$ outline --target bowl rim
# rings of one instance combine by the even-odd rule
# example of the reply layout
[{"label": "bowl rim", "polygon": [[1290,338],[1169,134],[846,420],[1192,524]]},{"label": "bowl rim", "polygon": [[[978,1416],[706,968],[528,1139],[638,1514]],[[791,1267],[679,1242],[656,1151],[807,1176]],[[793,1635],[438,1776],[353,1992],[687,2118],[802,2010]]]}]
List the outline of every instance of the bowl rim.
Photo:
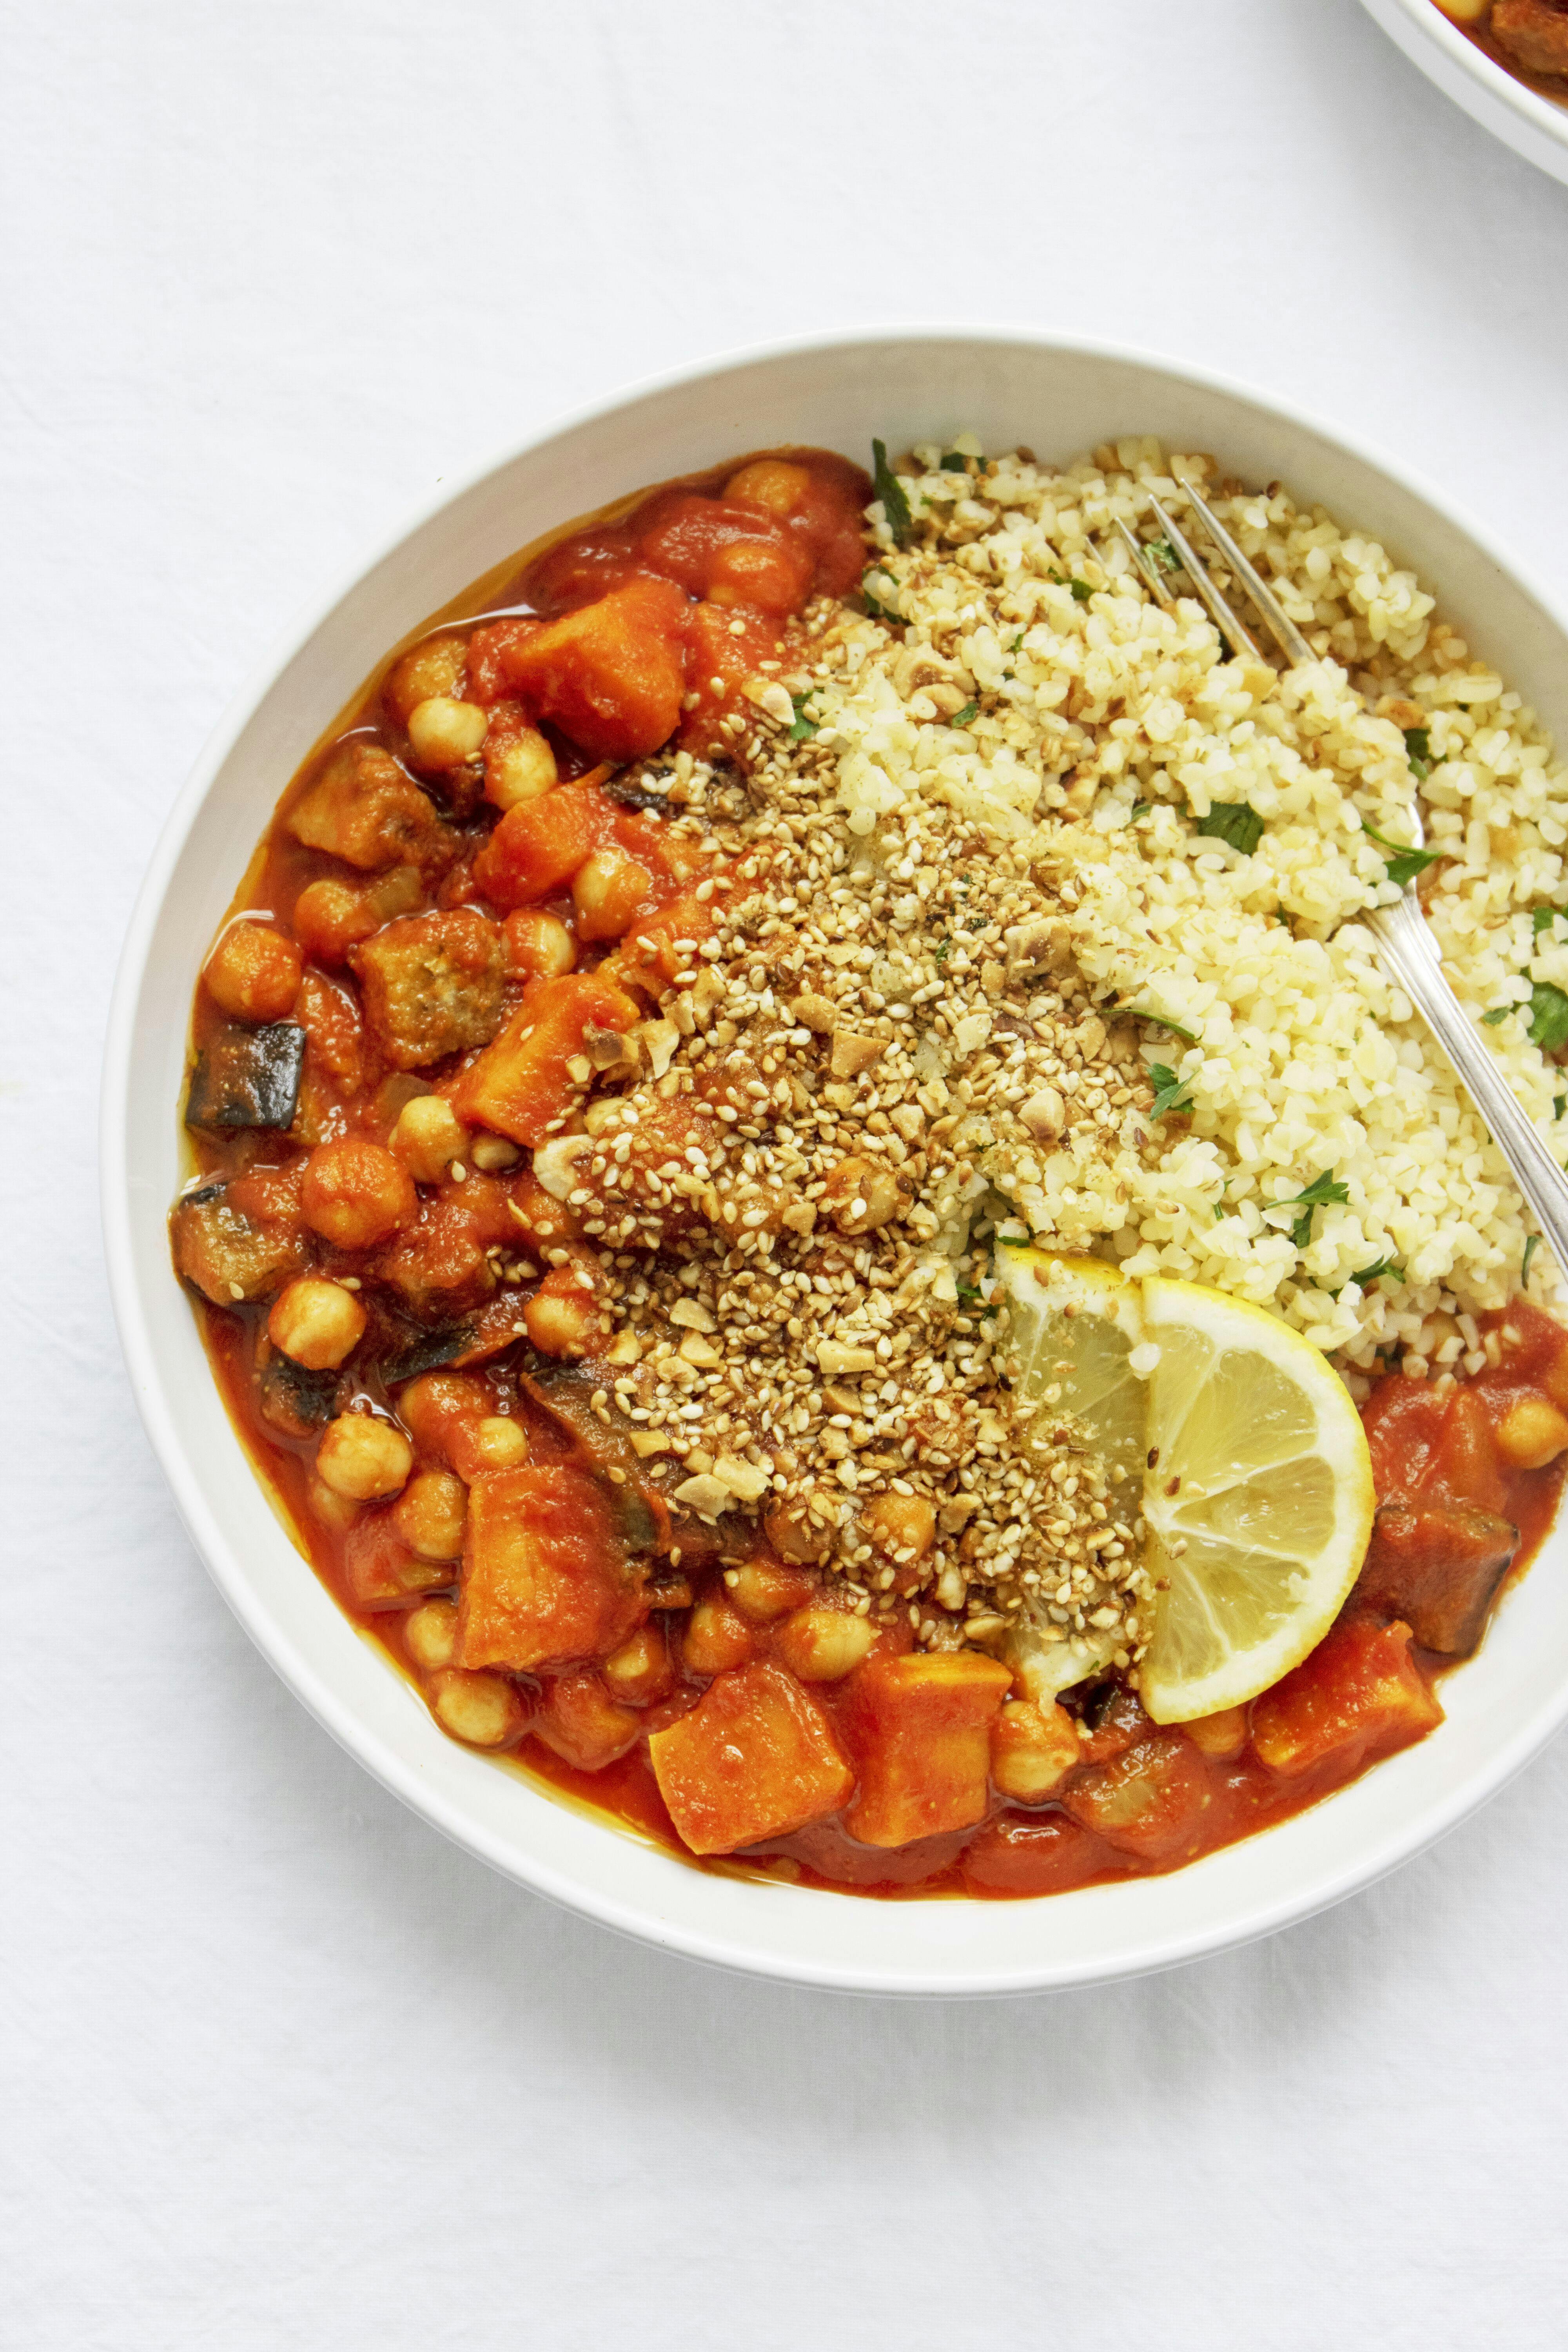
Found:
[{"label": "bowl rim", "polygon": [[1542,95],[1506,69],[1463,35],[1436,0],[1362,0],[1375,20],[1385,7],[1398,12],[1417,37],[1429,43],[1458,71],[1468,76],[1479,90],[1516,116],[1521,123],[1568,152],[1568,107]]},{"label": "bowl rim", "polygon": [[100,1104],[100,1199],[110,1297],[136,1406],[185,1530],[224,1599],[269,1664],[334,1741],[413,1811],[503,1877],[637,1941],[753,1978],[880,1997],[973,1998],[1047,1991],[1152,1974],[1249,1943],[1318,1914],[1369,1886],[1448,1832],[1513,1779],[1568,1718],[1568,1679],[1515,1725],[1458,1788],[1426,1801],[1338,1869],[1321,1871],[1301,1889],[1229,1908],[1224,1917],[1147,1937],[1109,1959],[1054,1961],[1047,1951],[1022,1966],[942,1965],[890,1981],[876,1966],[802,1958],[660,1916],[510,1844],[433,1788],[340,1697],[262,1603],[237,1545],[205,1500],[182,1440],[135,1270],[127,1123],[136,1006],[163,903],[188,837],[216,779],[276,678],[365,577],[441,512],[519,459],[651,396],[678,391],[730,371],[802,356],[928,342],[1022,349],[1147,370],[1277,416],[1380,473],[1463,535],[1527,593],[1568,640],[1568,616],[1552,592],[1447,493],[1363,438],[1242,380],[1135,345],[1007,325],[922,320],[812,331],[721,351],[623,385],[507,444],[437,486],[299,611],[239,686],[208,735],[160,829],[126,929],[107,1018]]}]

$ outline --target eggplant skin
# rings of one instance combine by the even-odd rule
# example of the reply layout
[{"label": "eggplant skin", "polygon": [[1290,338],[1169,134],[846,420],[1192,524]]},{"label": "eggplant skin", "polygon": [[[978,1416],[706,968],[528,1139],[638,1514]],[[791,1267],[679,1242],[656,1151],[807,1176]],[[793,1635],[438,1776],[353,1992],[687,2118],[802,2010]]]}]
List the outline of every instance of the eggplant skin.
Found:
[{"label": "eggplant skin", "polygon": [[201,1129],[286,1129],[294,1121],[304,1065],[306,1031],[292,1022],[277,1022],[250,1030],[233,1024],[218,1034],[197,1056],[190,1083],[185,1117],[187,1126]]}]

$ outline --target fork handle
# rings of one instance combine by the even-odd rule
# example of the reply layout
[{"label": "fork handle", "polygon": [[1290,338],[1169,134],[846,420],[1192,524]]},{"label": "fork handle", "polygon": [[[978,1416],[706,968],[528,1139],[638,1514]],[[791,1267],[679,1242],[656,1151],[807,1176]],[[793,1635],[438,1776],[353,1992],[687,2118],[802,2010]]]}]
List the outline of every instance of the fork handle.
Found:
[{"label": "fork handle", "polygon": [[1568,1178],[1552,1156],[1443,974],[1438,948],[1413,890],[1407,888],[1396,905],[1374,910],[1368,919],[1383,959],[1436,1039],[1509,1164],[1561,1269],[1568,1274]]}]

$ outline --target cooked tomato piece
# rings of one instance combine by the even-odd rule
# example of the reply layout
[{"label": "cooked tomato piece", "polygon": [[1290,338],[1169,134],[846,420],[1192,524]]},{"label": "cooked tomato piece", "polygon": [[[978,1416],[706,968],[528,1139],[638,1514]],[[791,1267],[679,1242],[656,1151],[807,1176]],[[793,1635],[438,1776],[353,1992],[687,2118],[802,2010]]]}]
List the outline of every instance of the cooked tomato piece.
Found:
[{"label": "cooked tomato piece", "polygon": [[649,1753],[658,1787],[679,1836],[694,1853],[724,1853],[795,1832],[839,1810],[852,1791],[854,1778],[823,1709],[796,1679],[779,1664],[763,1663],[720,1675],[695,1707],[649,1738]]},{"label": "cooked tomato piece", "polygon": [[573,1096],[568,1063],[583,1053],[585,1033],[593,1028],[626,1034],[640,1018],[639,1005],[612,981],[595,972],[529,982],[520,1005],[501,1033],[461,1077],[453,1102],[459,1118],[492,1129],[518,1142],[533,1148],[543,1141]]},{"label": "cooked tomato piece", "polygon": [[984,1817],[988,1790],[990,1726],[1011,1688],[1011,1671],[998,1661],[972,1653],[873,1658],[847,1684],[846,1723],[859,1773],[859,1790],[847,1823],[862,1843],[888,1846],[971,1825]]},{"label": "cooked tomato piece", "polygon": [[592,1479],[566,1466],[491,1471],[476,1477],[470,1488],[456,1659],[462,1667],[499,1666],[523,1672],[554,1661],[580,1661],[609,1654],[647,1614],[639,1583],[629,1571],[608,1501]]},{"label": "cooked tomato piece", "polygon": [[548,897],[563,887],[597,845],[613,837],[615,810],[596,786],[564,785],[513,806],[502,817],[473,864],[474,886],[496,906],[508,910]]},{"label": "cooked tomato piece", "polygon": [[1442,1719],[1443,1709],[1422,1678],[1410,1654],[1411,1629],[1406,1623],[1380,1624],[1368,1616],[1341,1620],[1306,1661],[1255,1702],[1253,1712],[1253,1746],[1267,1769],[1284,1777],[1297,1777],[1331,1760],[1342,1773],[1375,1750],[1387,1751],[1417,1739]]},{"label": "cooked tomato piece", "polygon": [[552,720],[570,740],[603,760],[631,760],[662,745],[676,729],[685,684],[682,655],[689,601],[672,582],[639,577],[499,648],[497,661],[509,692],[536,716]]}]

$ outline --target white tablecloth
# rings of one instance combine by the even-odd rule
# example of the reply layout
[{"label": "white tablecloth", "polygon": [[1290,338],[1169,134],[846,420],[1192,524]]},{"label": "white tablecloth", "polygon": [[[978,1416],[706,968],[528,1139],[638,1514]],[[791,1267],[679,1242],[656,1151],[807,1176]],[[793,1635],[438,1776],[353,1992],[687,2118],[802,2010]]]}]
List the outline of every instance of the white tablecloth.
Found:
[{"label": "white tablecloth", "polygon": [[441,478],[580,400],[687,357],[797,329],[937,315],[1062,326],[1229,368],[1386,442],[1450,485],[1549,577],[1568,574],[1566,190],[1517,162],[1434,92],[1348,0],[909,0],[673,1],[277,0],[268,7],[56,0],[8,10],[1,359],[7,553],[0,713],[12,904],[5,921],[5,1549],[4,2156],[8,2170],[0,2338],[21,2352],[280,2352],[280,2347],[793,2347],[1147,2342],[1184,2348],[1562,2345],[1566,1749],[1560,1745],[1486,1812],[1384,1887],[1262,1947],[1139,1986],[989,2006],[859,2003],[733,1981],[622,1943],[501,1884],[398,1808],[318,1730],[247,1643],[185,1542],[130,1403],[104,1296],[94,1198],[96,1061],[121,930],[157,826],[212,721],[290,614]]}]

